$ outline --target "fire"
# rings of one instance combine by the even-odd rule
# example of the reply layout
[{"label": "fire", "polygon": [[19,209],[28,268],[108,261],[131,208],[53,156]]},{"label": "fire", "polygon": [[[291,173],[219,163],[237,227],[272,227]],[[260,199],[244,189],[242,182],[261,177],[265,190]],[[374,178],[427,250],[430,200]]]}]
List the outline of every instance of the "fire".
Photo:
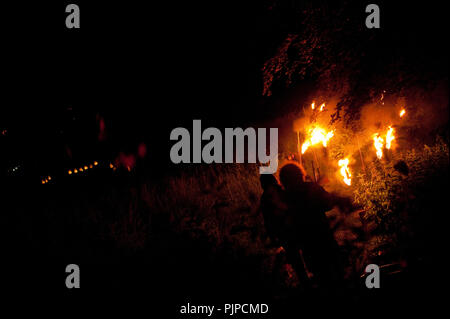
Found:
[{"label": "fire", "polygon": [[302,148],[302,154],[304,154],[311,144],[309,141],[305,141],[307,142],[303,143]]},{"label": "fire", "polygon": [[334,135],[334,131],[330,131],[328,132],[325,130],[319,127],[314,127],[310,129],[309,134],[309,139],[304,142],[302,146],[302,154],[306,152],[306,151],[310,146],[315,145],[321,142],[323,146],[326,147],[328,142]]},{"label": "fire", "polygon": [[394,129],[390,126],[389,127],[386,136],[386,148],[389,149],[390,149],[392,141],[395,139],[394,133]]},{"label": "fire", "polygon": [[351,174],[349,168],[348,169],[349,160],[348,158],[337,161],[340,168],[340,172],[343,178],[343,182],[349,186],[351,185]]},{"label": "fire", "polygon": [[382,150],[384,143],[384,141],[382,137],[380,137],[378,133],[373,134],[374,146],[376,150],[376,152],[378,159],[381,159],[383,155],[383,151]]},{"label": "fire", "polygon": [[399,114],[400,117],[403,117],[405,115],[406,111],[405,109],[402,109]]},{"label": "fire", "polygon": [[[325,107],[325,103],[322,103],[319,108],[319,112],[322,112],[323,111]],[[315,110],[315,102],[312,102],[311,107],[312,110]]]}]

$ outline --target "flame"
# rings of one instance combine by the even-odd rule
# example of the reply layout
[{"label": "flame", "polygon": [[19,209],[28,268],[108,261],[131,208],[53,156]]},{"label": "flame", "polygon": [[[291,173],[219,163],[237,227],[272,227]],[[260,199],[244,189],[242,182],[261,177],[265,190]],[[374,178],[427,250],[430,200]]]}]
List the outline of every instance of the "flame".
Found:
[{"label": "flame", "polygon": [[389,149],[390,149],[392,141],[395,139],[394,132],[394,130],[390,125],[386,134],[386,148]]},{"label": "flame", "polygon": [[309,130],[309,139],[304,142],[302,146],[302,154],[306,152],[306,151],[310,146],[315,145],[321,142],[323,146],[326,147],[329,140],[334,136],[334,132],[333,130],[328,132],[327,131],[319,127],[314,127]]},{"label": "flame", "polygon": [[402,109],[399,114],[400,118],[404,116],[406,112],[406,110],[404,109]]},{"label": "flame", "polygon": [[306,141],[304,144],[303,142],[302,149],[301,153],[304,154],[311,144],[309,141]]},{"label": "flame", "polygon": [[382,139],[377,132],[373,135],[374,145],[378,159],[381,159],[383,155],[383,151],[382,150],[384,143],[383,137]]},{"label": "flame", "polygon": [[315,104],[314,101],[311,105],[312,110],[316,109],[315,108]]},{"label": "flame", "polygon": [[319,111],[322,112],[325,106],[325,103],[323,103],[320,107]]},{"label": "flame", "polygon": [[349,168],[348,169],[349,160],[348,158],[337,161],[340,168],[340,172],[343,178],[343,182],[349,186],[351,185],[351,174]]}]

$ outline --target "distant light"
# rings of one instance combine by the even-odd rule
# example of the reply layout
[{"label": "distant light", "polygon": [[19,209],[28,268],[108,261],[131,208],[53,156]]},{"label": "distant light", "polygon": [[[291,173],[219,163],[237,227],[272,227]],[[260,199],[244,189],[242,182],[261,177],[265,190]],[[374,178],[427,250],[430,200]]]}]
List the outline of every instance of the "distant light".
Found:
[{"label": "distant light", "polygon": [[51,176],[48,176],[48,180],[50,181],[52,179]]},{"label": "distant light", "polygon": [[82,167],[80,167],[79,170],[81,172],[83,172],[84,171]]},{"label": "distant light", "polygon": [[74,169],[74,172],[75,174],[79,172],[78,171],[77,169]]},{"label": "distant light", "polygon": [[114,168],[114,166],[111,162],[109,165],[110,168]]},{"label": "distant light", "polygon": [[88,168],[88,166],[84,166],[84,170],[87,170]]},{"label": "distant light", "polygon": [[94,166],[97,166],[98,164],[98,162],[96,161],[94,161]]},{"label": "distant light", "polygon": [[69,169],[68,174],[71,175],[72,173],[71,169],[70,171]]},{"label": "distant light", "polygon": [[40,182],[43,184],[45,184],[45,181],[43,180]]},{"label": "distant light", "polygon": [[89,168],[92,169],[93,167],[92,163],[91,165],[90,163]]}]

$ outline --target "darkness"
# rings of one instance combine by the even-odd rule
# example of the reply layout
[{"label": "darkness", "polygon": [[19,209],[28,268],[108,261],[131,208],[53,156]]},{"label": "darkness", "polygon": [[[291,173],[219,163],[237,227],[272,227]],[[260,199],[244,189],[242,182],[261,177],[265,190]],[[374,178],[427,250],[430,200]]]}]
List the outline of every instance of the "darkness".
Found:
[{"label": "darkness", "polygon": [[[318,87],[317,75],[310,74],[289,86],[275,82],[273,96],[263,96],[263,68],[265,61],[272,57],[288,35],[303,30],[301,20],[311,7],[322,7],[346,17],[355,28],[337,50],[355,47],[362,52],[363,75],[376,73],[393,61],[417,74],[448,79],[448,38],[446,12],[441,2],[429,1],[418,5],[408,1],[378,1],[381,11],[381,30],[369,30],[364,27],[366,1],[187,1],[176,3],[172,1],[20,1],[1,5],[3,101],[0,111],[0,129],[8,129],[8,140],[1,141],[1,179],[6,203],[0,211],[14,212],[28,209],[24,199],[30,191],[31,211],[39,210],[40,201],[64,206],[65,192],[55,187],[53,195],[43,195],[33,189],[42,176],[51,175],[61,179],[64,171],[83,161],[113,161],[120,152],[134,153],[140,143],[146,143],[149,155],[143,164],[145,178],[168,175],[173,168],[169,158],[171,129],[181,126],[190,129],[193,119],[201,119],[204,126],[225,127],[245,127],[269,122],[282,110],[284,101],[300,90]],[[221,269],[197,269],[208,262],[200,246],[189,247],[190,243],[175,236],[173,245],[186,249],[186,260],[192,258],[200,261],[185,265],[187,270],[154,284],[161,292],[160,300],[173,295],[182,298],[198,282],[188,274],[207,274],[214,280],[200,283],[202,287],[231,302],[226,291],[214,291],[217,282],[231,290],[236,286],[253,288],[235,293],[236,298],[253,294],[258,303],[259,283],[247,278],[250,266],[239,272],[240,265],[228,264],[224,259],[222,268],[236,267],[228,277],[221,278]],[[138,287],[117,282],[129,291],[147,290],[155,275],[149,275],[141,261],[145,257],[137,255],[125,271],[139,283]],[[81,11],[81,30],[65,29],[65,6],[72,2],[79,4]],[[86,196],[109,183],[120,183],[108,178],[88,186],[80,192]],[[55,266],[37,281],[41,285],[52,287],[62,278],[49,276]],[[119,266],[97,279],[96,292],[113,277]],[[98,140],[100,118],[104,118],[106,139],[103,143]],[[18,176],[11,177],[5,172],[18,163],[23,167]],[[164,275],[178,271],[178,265],[168,269],[151,269]],[[29,263],[29,256],[39,257],[27,246],[23,264]],[[89,279],[100,275],[101,270],[90,270]],[[19,238],[18,245],[27,245],[29,238]],[[46,227],[34,219],[32,227]],[[10,248],[15,254],[23,248]],[[78,184],[68,189],[78,191]],[[98,176],[105,177],[108,173],[100,172]],[[17,222],[14,216],[10,216],[11,222]]]}]

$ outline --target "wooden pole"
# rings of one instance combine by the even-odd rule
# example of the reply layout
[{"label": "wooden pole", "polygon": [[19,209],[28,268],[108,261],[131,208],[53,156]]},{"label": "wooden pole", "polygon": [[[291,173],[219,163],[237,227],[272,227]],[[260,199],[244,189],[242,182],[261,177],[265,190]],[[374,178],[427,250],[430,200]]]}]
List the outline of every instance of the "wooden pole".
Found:
[{"label": "wooden pole", "polygon": [[356,135],[356,138],[359,152],[362,165],[364,172],[365,175],[367,175],[367,174],[366,170],[365,165],[362,154],[360,147],[358,135]]},{"label": "wooden pole", "polygon": [[302,160],[301,148],[300,143],[299,131],[297,131],[297,146],[299,159],[299,163],[302,165],[303,165]]},{"label": "wooden pole", "polygon": [[[320,178],[320,166],[315,152],[313,148],[312,150],[316,164],[317,168],[317,174],[316,183]],[[314,175],[316,175],[316,172],[314,172]]]}]

